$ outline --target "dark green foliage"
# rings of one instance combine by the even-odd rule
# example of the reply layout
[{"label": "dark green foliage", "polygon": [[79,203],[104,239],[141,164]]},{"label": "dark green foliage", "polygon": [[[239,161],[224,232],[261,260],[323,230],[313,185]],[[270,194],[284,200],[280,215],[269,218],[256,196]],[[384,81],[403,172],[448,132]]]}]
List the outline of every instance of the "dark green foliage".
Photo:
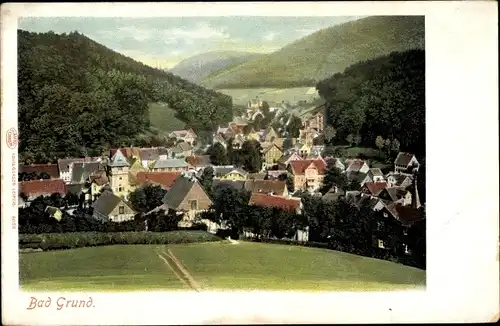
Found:
[{"label": "dark green foliage", "polygon": [[149,184],[145,186],[140,188],[130,193],[130,200],[132,207],[135,211],[140,212],[146,213],[150,211],[163,204],[162,200],[167,192],[159,185],[155,185]]},{"label": "dark green foliage", "polygon": [[202,174],[199,179],[200,183],[203,187],[206,193],[211,197],[213,196],[213,187],[214,171],[213,167],[209,166],[205,168],[204,167]]},{"label": "dark green foliage", "polygon": [[335,165],[335,161],[330,159],[327,163],[327,167],[328,169],[325,176],[323,181],[323,185],[320,191],[323,195],[324,194],[329,191],[331,187],[335,185],[341,189],[344,189],[348,182],[346,175],[338,168]]},{"label": "dark green foliage", "polygon": [[397,138],[400,145],[400,150],[412,152],[419,157],[425,156],[425,50],[411,50],[404,52],[396,52],[372,60],[359,62],[350,66],[342,73],[338,73],[318,83],[317,87],[319,94],[326,100],[326,121],[336,129],[338,139],[349,139],[350,145],[357,144],[356,135],[361,135],[360,143],[370,146],[375,145],[377,136],[390,140]]},{"label": "dark green foliage", "polygon": [[228,156],[226,150],[223,145],[219,143],[215,143],[208,148],[206,154],[210,156],[210,160],[212,164],[218,166],[223,165],[227,165],[229,162]]},{"label": "dark green foliage", "polygon": [[48,162],[67,156],[99,155],[110,147],[127,146],[134,142],[137,136],[149,129],[148,102],[163,102],[176,111],[178,116],[198,132],[210,131],[216,126],[232,119],[232,101],[230,97],[193,84],[162,70],[152,68],[115,52],[76,32],[59,35],[52,32],[46,33],[33,33],[18,30],[18,71],[19,123],[20,137],[19,150],[21,160],[27,162]]},{"label": "dark green foliage", "polygon": [[302,120],[294,115],[293,114],[290,120],[290,121],[286,127],[287,137],[296,138],[298,138],[300,134],[300,131],[299,131],[302,127]]},{"label": "dark green foliage", "polygon": [[44,234],[21,234],[19,238],[20,248],[24,249],[28,248],[35,249],[51,250],[62,249],[119,244],[176,244],[202,242],[219,241],[223,239],[204,231],[185,231],[162,232],[135,232],[131,231],[107,233],[93,232],[60,233]]}]

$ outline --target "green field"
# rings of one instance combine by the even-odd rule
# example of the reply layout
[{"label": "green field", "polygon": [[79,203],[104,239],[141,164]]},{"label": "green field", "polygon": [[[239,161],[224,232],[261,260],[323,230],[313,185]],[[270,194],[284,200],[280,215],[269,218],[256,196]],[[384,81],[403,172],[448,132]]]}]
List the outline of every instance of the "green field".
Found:
[{"label": "green field", "polygon": [[151,126],[159,130],[160,131],[169,132],[182,129],[185,127],[185,122],[182,121],[175,116],[176,111],[168,107],[168,105],[164,103],[150,103],[149,108],[149,115]]},{"label": "green field", "polygon": [[227,242],[180,244],[164,246],[152,245],[120,245],[84,248],[61,251],[26,253],[20,254],[20,281],[23,289],[35,291],[68,290],[116,291],[149,290],[232,290],[243,289],[266,290],[341,291],[388,290],[408,289],[425,286],[425,271],[390,262],[324,249],[282,245],[244,242],[235,245]]},{"label": "green field", "polygon": [[261,99],[270,102],[280,103],[283,101],[293,103],[303,100],[310,102],[314,99],[319,97],[314,87],[296,87],[292,88],[255,88],[233,89],[217,89],[218,92],[231,96],[233,99],[233,104],[238,105],[244,105],[246,106],[249,100],[254,99],[258,96]]}]

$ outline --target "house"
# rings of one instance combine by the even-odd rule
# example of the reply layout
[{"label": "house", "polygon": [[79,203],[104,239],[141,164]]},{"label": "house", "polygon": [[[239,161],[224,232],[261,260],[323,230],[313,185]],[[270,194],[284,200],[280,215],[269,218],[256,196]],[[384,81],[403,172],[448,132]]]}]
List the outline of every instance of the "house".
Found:
[{"label": "house", "polygon": [[327,162],[328,165],[332,165],[339,169],[343,172],[345,172],[345,166],[339,158],[337,158],[330,156],[328,156],[323,159]]},{"label": "house", "polygon": [[266,177],[267,173],[265,172],[259,172],[255,173],[248,173],[247,178],[247,180],[264,180]]},{"label": "house", "polygon": [[197,138],[197,137],[196,133],[191,129],[187,129],[189,130],[177,130],[170,133],[169,136],[171,138],[176,138],[177,140],[181,140],[188,143],[192,145]]},{"label": "house", "polygon": [[213,187],[228,187],[233,188],[239,190],[244,190],[245,184],[246,181],[241,180],[231,181],[233,180],[228,180],[214,179],[213,182]]},{"label": "house", "polygon": [[325,148],[325,145],[315,145],[313,146],[312,146],[311,150],[311,154],[316,155],[321,155],[323,152]]},{"label": "house", "polygon": [[259,142],[261,137],[261,136],[258,131],[257,133],[253,127],[251,129],[246,136],[246,140],[254,140]]},{"label": "house", "polygon": [[312,148],[312,141],[311,143],[307,142],[304,142],[298,146],[298,153],[303,156],[307,156],[310,155]]},{"label": "house", "polygon": [[378,196],[386,187],[387,189],[387,184],[384,180],[384,182],[366,182],[361,188],[361,192],[371,196]]},{"label": "house", "polygon": [[209,155],[192,155],[194,156],[189,156],[185,158],[186,163],[187,161],[188,167],[189,169],[193,169],[198,170],[203,169],[207,167],[212,166]]},{"label": "house", "polygon": [[273,180],[277,179],[282,175],[287,175],[287,171],[286,169],[284,170],[267,170],[266,175],[269,180]]},{"label": "house", "polygon": [[232,141],[233,148],[238,149],[240,149],[245,141],[246,141],[245,137],[241,134],[236,134]]},{"label": "house", "polygon": [[408,170],[413,166],[416,166],[417,170],[418,169],[419,163],[416,158],[414,154],[403,152],[398,153],[398,154],[394,163],[394,172],[398,173],[411,173],[413,172]]},{"label": "house", "polygon": [[386,178],[388,183],[389,187],[405,187],[405,188],[409,186],[413,183],[413,178],[411,175],[391,172],[391,173],[387,174]]},{"label": "house", "polygon": [[138,172],[145,172],[149,170],[148,167],[144,167],[143,164],[143,163],[139,158],[133,157],[129,159],[128,160],[130,165],[129,168],[129,174],[130,174],[134,177],[136,176]]},{"label": "house", "polygon": [[284,197],[288,196],[288,191],[287,186],[285,181],[273,180],[247,180],[244,185],[245,189],[253,193],[257,193],[270,194],[278,196],[284,196]]},{"label": "house", "polygon": [[218,167],[214,167],[214,179],[229,180],[234,180],[232,181],[239,180],[246,180],[248,176],[248,172],[244,171],[244,170],[239,168],[235,168],[231,166],[216,166]]},{"label": "house", "polygon": [[56,179],[60,178],[60,175],[57,164],[47,163],[49,164],[40,164],[20,165],[19,168],[18,173],[35,173],[39,178],[42,174],[46,174],[50,179]]},{"label": "house", "polygon": [[321,112],[319,112],[313,116],[305,121],[304,120],[303,127],[306,129],[312,129],[316,130],[321,133],[324,129],[324,114]]},{"label": "house", "polygon": [[[253,205],[262,207],[275,208],[281,209],[289,212],[293,212],[297,214],[301,214],[302,212],[303,206],[300,198],[290,198],[271,195],[259,193],[253,193],[250,198],[249,205]],[[298,228],[292,240],[304,242],[308,241],[308,237],[309,233],[308,226],[303,230]],[[252,232],[244,231],[244,234],[246,237],[253,236]]]},{"label": "house", "polygon": [[183,172],[188,170],[188,163],[182,158],[175,158],[177,159],[158,160],[154,162],[151,166],[150,171],[153,172]]},{"label": "house", "polygon": [[124,199],[116,195],[109,191],[104,191],[92,205],[93,211],[93,217],[101,221],[123,222],[133,220],[136,213],[129,204],[124,201]]},{"label": "house", "polygon": [[93,174],[100,170],[104,170],[103,164],[99,162],[75,162],[72,169],[71,184],[82,184],[88,181],[89,177]]},{"label": "house", "polygon": [[290,161],[289,172],[292,174],[294,183],[294,191],[301,190],[305,190],[313,192],[320,188],[322,184],[323,180],[325,174],[327,169],[326,164],[323,160],[302,160],[298,161]]},{"label": "house", "polygon": [[141,165],[146,169],[150,168],[149,167],[154,161],[159,160],[159,154],[157,149],[155,148],[144,148],[139,150],[138,157],[141,161]]},{"label": "house", "polygon": [[349,172],[347,173],[346,174],[347,180],[350,182],[354,182],[360,185],[358,186],[361,187],[367,182],[370,182],[370,179],[368,178],[366,173],[358,172]]},{"label": "house", "polygon": [[23,181],[19,183],[19,193],[27,197],[27,202],[29,202],[40,196],[49,196],[53,194],[57,193],[64,197],[67,192],[65,181],[61,179],[42,179],[40,180]]},{"label": "house", "polygon": [[281,157],[283,156],[283,152],[278,146],[273,143],[262,143],[261,145],[263,149],[262,154],[263,152],[263,162],[265,166],[268,166],[276,164]]},{"label": "house", "polygon": [[135,183],[136,187],[142,187],[148,184],[159,185],[165,190],[169,190],[172,186],[174,182],[181,174],[181,172],[138,172],[136,178]]},{"label": "house", "polygon": [[175,211],[178,214],[184,215],[182,220],[179,222],[179,226],[184,227],[188,227],[192,225],[196,215],[209,209],[213,202],[195,177],[187,178],[183,176],[179,176],[174,182],[172,186],[163,199],[163,203],[170,209]]},{"label": "house", "polygon": [[408,190],[402,187],[387,187],[382,190],[378,195],[379,198],[387,202],[388,203],[392,203],[398,201],[402,203],[402,205],[406,206],[411,204],[412,200],[412,196],[411,191]]},{"label": "house", "polygon": [[277,146],[282,150],[284,150],[285,144],[285,140],[286,142],[287,138],[277,137],[270,141],[275,144]]},{"label": "house", "polygon": [[193,155],[193,146],[190,144],[186,142],[182,142],[178,144],[171,150],[172,152],[173,157],[180,158],[185,158],[185,157]]},{"label": "house", "polygon": [[58,159],[58,163],[57,164],[59,172],[59,178],[63,179],[67,184],[71,183],[73,166],[74,163],[93,162],[100,162],[102,158],[98,157],[87,157],[83,158],[72,158]]},{"label": "house", "polygon": [[299,155],[297,153],[293,153],[281,157],[278,161],[278,166],[283,169],[286,169],[290,163],[291,161],[295,161],[302,160],[304,159]]},{"label": "house", "polygon": [[220,143],[224,148],[227,148],[227,143],[223,135],[219,134],[215,134],[212,139],[212,144],[215,145],[216,143]]},{"label": "house", "polygon": [[22,197],[23,196],[18,195],[18,209],[27,207],[27,203],[26,202]]},{"label": "house", "polygon": [[352,160],[347,160],[347,167],[346,172],[355,172],[368,173],[369,169],[369,167],[367,163],[363,160],[358,159],[354,159]]},{"label": "house", "polygon": [[329,191],[322,196],[322,199],[326,201],[331,201],[333,202],[345,197],[345,191],[341,189],[336,186],[333,186]]},{"label": "house", "polygon": [[264,141],[267,142],[272,142],[279,137],[278,133],[274,130],[274,128],[270,126],[265,130],[264,137]]},{"label": "house", "polygon": [[378,168],[370,168],[368,172],[367,173],[367,177],[373,182],[381,182],[385,181],[384,176],[384,175],[380,169]]},{"label": "house", "polygon": [[121,151],[122,150],[117,150],[112,157],[108,163],[107,176],[109,181],[109,185],[112,191],[116,196],[126,199],[131,189],[130,185],[129,174],[129,169],[130,165],[126,158]]},{"label": "house", "polygon": [[101,191],[103,187],[109,183],[109,179],[108,178],[105,170],[103,169],[104,170],[99,170],[89,176],[90,188],[90,196],[92,200],[92,201],[96,199],[98,195]]},{"label": "house", "polygon": [[49,215],[49,216],[54,218],[58,221],[60,221],[62,218],[63,214],[61,210],[59,208],[51,206],[47,206],[45,210]]},{"label": "house", "polygon": [[252,99],[248,101],[247,106],[248,109],[253,110],[253,111],[261,108],[263,104],[263,101],[257,97],[254,99]]},{"label": "house", "polygon": [[165,159],[171,158],[170,157],[171,155],[169,149],[165,147],[156,147],[158,154],[160,160]]}]

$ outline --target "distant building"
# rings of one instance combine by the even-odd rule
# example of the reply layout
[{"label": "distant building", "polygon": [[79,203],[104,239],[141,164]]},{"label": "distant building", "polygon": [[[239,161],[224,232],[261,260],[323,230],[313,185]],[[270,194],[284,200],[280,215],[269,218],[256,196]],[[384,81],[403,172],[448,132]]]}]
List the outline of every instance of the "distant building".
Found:
[{"label": "distant building", "polygon": [[124,199],[116,195],[109,191],[104,191],[92,205],[93,209],[93,217],[97,219],[102,221],[123,222],[133,220],[136,213],[129,204],[124,201]]}]

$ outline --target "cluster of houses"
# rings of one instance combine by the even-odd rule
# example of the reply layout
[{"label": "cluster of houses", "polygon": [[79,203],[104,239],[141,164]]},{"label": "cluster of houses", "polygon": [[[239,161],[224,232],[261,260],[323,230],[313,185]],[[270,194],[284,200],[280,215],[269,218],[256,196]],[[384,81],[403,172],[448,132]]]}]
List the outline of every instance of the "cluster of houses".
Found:
[{"label": "cluster of houses", "polygon": [[[331,162],[344,174],[350,182],[359,183],[358,189],[347,191],[334,185],[322,198],[328,201],[334,201],[344,197],[359,206],[366,202],[374,211],[381,211],[385,216],[394,218],[407,226],[424,217],[420,205],[415,177],[411,170],[419,165],[416,157],[408,153],[399,153],[394,163],[394,171],[384,175],[379,168],[370,168],[367,162],[360,159],[343,160],[332,157],[322,157],[323,146],[313,146],[313,139],[323,132],[324,118],[321,112],[305,119],[298,139],[282,137],[271,127],[259,131],[242,129],[249,124],[245,118],[237,118],[226,127],[218,127],[213,136],[213,143],[219,143],[226,148],[231,138],[234,148],[240,148],[244,141],[252,139],[261,143],[263,158],[262,170],[258,173],[249,173],[241,168],[233,166],[212,166],[209,155],[195,155],[193,147],[197,137],[193,130],[174,131],[169,136],[178,140],[173,148],[159,147],[144,148],[130,147],[111,149],[107,154],[100,157],[70,158],[60,159],[57,164],[20,165],[19,173],[47,174],[48,178],[29,181],[21,181],[19,187],[19,207],[27,206],[35,197],[57,193],[63,196],[69,193],[85,198],[85,203],[93,208],[93,215],[96,219],[120,222],[132,220],[136,214],[129,202],[130,192],[149,184],[159,185],[167,191],[162,205],[151,211],[172,210],[183,216],[179,226],[188,227],[194,223],[198,215],[211,207],[212,200],[200,184],[199,179],[205,168],[212,167],[214,171],[214,185],[220,184],[252,192],[249,204],[267,207],[277,207],[301,214],[303,208],[300,197],[293,196],[298,192],[308,192],[318,196],[328,169],[327,162]],[[254,116],[262,102],[249,102],[248,115]],[[214,232],[222,226],[204,220],[210,232]],[[308,241],[306,230],[297,232],[296,240]],[[293,189],[288,189],[286,181],[290,177],[293,181]],[[61,213],[50,208],[51,215]]]}]

